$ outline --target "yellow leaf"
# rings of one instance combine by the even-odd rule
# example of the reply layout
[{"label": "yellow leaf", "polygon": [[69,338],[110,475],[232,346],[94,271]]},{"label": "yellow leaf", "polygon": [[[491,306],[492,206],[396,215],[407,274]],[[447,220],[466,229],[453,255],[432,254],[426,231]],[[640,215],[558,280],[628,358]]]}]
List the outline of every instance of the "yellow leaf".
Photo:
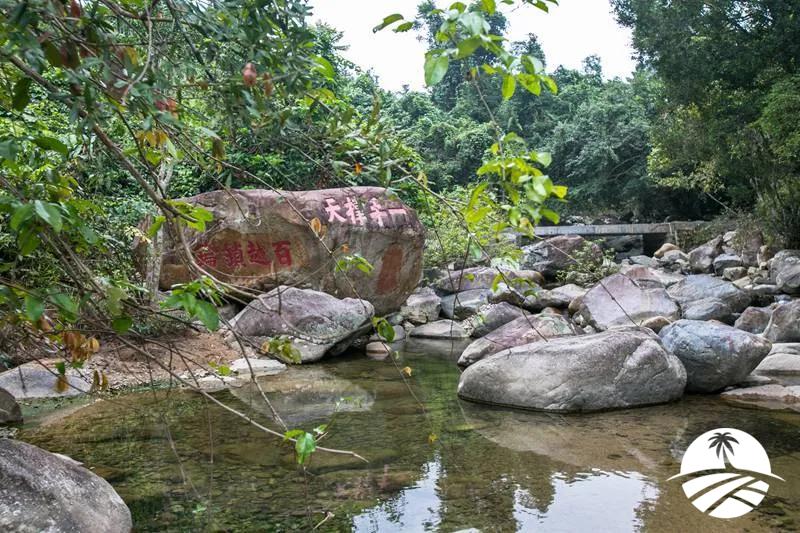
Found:
[{"label": "yellow leaf", "polygon": [[316,235],[321,236],[323,226],[319,218],[315,217],[309,221],[309,224],[312,230]]},{"label": "yellow leaf", "polygon": [[88,344],[87,348],[90,353],[95,353],[100,350],[99,349],[100,345],[98,340],[93,337],[88,340]]},{"label": "yellow leaf", "polygon": [[109,384],[108,377],[105,373],[101,372],[101,384],[100,386],[101,390],[107,391],[109,387]]},{"label": "yellow leaf", "polygon": [[68,382],[65,376],[61,375],[58,375],[55,387],[56,392],[63,393],[67,391],[68,387]]},{"label": "yellow leaf", "polygon": [[363,170],[363,166],[361,163],[357,162],[356,162],[354,166],[354,171],[356,175],[360,174]]},{"label": "yellow leaf", "polygon": [[436,434],[432,433],[428,435],[428,442],[429,444],[433,444],[438,440],[438,436]]},{"label": "yellow leaf", "polygon": [[412,375],[412,368],[407,366],[402,369],[403,374],[404,374],[409,377]]}]

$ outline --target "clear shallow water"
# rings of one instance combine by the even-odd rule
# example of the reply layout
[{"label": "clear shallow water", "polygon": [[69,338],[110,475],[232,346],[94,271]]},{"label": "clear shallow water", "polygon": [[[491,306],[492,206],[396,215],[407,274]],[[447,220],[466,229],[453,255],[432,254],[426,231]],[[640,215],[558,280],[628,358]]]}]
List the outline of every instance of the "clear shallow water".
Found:
[{"label": "clear shallow water", "polygon": [[[262,379],[262,385],[289,426],[310,429],[329,420],[339,397],[351,398],[335,417],[326,446],[353,450],[370,459],[368,465],[349,457],[316,453],[305,476],[297,469],[292,449],[192,393],[162,391],[123,395],[40,425],[33,421],[18,437],[53,451],[71,455],[111,482],[132,510],[137,531],[265,531],[308,530],[332,513],[317,531],[455,531],[472,528],[484,531],[735,531],[800,531],[800,414],[733,407],[712,397],[689,397],[676,404],[592,415],[566,416],[494,408],[458,401],[455,392],[459,374],[453,354],[441,355],[441,347],[425,344],[423,353],[404,353],[397,365],[414,369],[408,384],[424,406],[424,413],[390,361],[379,362],[356,356],[336,359],[331,363],[291,369],[287,374]],[[728,426],[747,431],[760,440],[772,458],[773,471],[787,480],[773,485],[760,508],[732,522],[706,517],[692,507],[677,483],[666,480],[678,472],[681,455],[694,438],[711,429]],[[247,388],[217,396],[275,428],[268,411]]]}]

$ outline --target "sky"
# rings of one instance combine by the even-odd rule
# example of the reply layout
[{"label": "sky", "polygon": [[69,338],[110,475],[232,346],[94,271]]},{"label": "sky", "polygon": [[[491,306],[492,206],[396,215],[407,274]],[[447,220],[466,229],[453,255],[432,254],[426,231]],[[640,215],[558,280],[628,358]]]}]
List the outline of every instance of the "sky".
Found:
[{"label": "sky", "polygon": [[[593,54],[600,56],[605,77],[609,78],[629,76],[635,68],[630,31],[617,25],[607,0],[561,0],[560,5],[551,7],[549,14],[529,6],[503,10],[509,21],[508,39],[521,41],[530,33],[536,33],[545,52],[548,71],[560,65],[571,68],[580,68],[583,58]],[[402,13],[406,19],[413,19],[419,0],[309,0],[314,12],[312,20],[326,22],[344,33],[343,44],[348,45],[345,57],[364,69],[370,69],[378,76],[381,87],[390,90],[401,90],[405,84],[414,89],[424,88],[423,69],[425,44],[419,41],[415,32],[397,34],[389,30],[373,33],[371,29],[390,13]],[[442,7],[452,2],[436,2]]]}]

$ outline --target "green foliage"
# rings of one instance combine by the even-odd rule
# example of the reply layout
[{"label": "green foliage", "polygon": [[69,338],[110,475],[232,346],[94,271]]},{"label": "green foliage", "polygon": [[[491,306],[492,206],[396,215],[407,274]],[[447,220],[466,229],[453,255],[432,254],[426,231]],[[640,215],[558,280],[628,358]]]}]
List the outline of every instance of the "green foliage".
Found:
[{"label": "green foliage", "polygon": [[726,0],[710,4],[683,2],[675,5],[639,0],[613,0],[621,23],[633,28],[634,44],[644,62],[652,66],[663,81],[664,91],[654,123],[650,170],[662,184],[704,193],[716,209],[752,209],[755,204],[775,237],[792,246],[800,243],[800,212],[797,207],[797,183],[800,173],[797,157],[797,43],[800,38],[797,2]]},{"label": "green foliage", "polygon": [[285,336],[280,336],[266,339],[260,347],[262,353],[273,355],[283,362],[295,364],[299,364],[302,362],[301,353],[294,345],[291,337]]},{"label": "green foliage", "polygon": [[[488,257],[483,254],[484,249],[494,258],[498,260],[505,258],[512,261],[518,259],[519,251],[512,241],[497,233],[496,225],[505,215],[496,202],[492,201],[480,206],[474,201],[470,210],[489,208],[483,215],[472,223],[468,231],[461,210],[468,207],[471,198],[481,198],[481,194],[471,196],[465,188],[456,188],[442,195],[447,204],[454,206],[454,210],[444,207],[438,202],[434,203],[421,192],[417,208],[422,223],[427,227],[427,236],[423,259],[425,267],[440,267],[452,263],[459,265],[488,261]],[[474,238],[470,237],[470,230]]]},{"label": "green foliage", "polygon": [[610,250],[600,254],[597,253],[594,244],[590,242],[586,242],[582,248],[575,251],[572,255],[573,261],[568,264],[565,268],[558,272],[557,277],[558,281],[563,284],[573,283],[582,286],[590,286],[596,283],[602,279],[615,273],[619,270],[619,266],[614,262],[614,252]]},{"label": "green foliage", "polygon": [[161,303],[161,307],[165,309],[185,311],[190,318],[198,318],[209,331],[215,331],[219,326],[219,318],[217,306],[221,304],[221,290],[213,280],[204,276],[197,280],[184,284],[174,286],[169,297]]}]

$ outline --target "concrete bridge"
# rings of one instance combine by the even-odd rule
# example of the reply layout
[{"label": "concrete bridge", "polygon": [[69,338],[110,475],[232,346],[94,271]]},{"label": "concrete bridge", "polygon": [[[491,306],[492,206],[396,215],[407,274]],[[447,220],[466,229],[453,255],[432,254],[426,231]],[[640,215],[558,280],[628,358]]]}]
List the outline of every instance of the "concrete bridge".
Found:
[{"label": "concrete bridge", "polygon": [[678,233],[692,231],[705,222],[699,221],[676,221],[672,222],[641,224],[575,225],[571,226],[538,226],[535,231],[537,237],[546,238],[561,235],[578,235],[588,239],[619,236],[635,235],[641,235],[643,240],[643,247],[646,254],[651,254],[666,241],[679,242]]}]

